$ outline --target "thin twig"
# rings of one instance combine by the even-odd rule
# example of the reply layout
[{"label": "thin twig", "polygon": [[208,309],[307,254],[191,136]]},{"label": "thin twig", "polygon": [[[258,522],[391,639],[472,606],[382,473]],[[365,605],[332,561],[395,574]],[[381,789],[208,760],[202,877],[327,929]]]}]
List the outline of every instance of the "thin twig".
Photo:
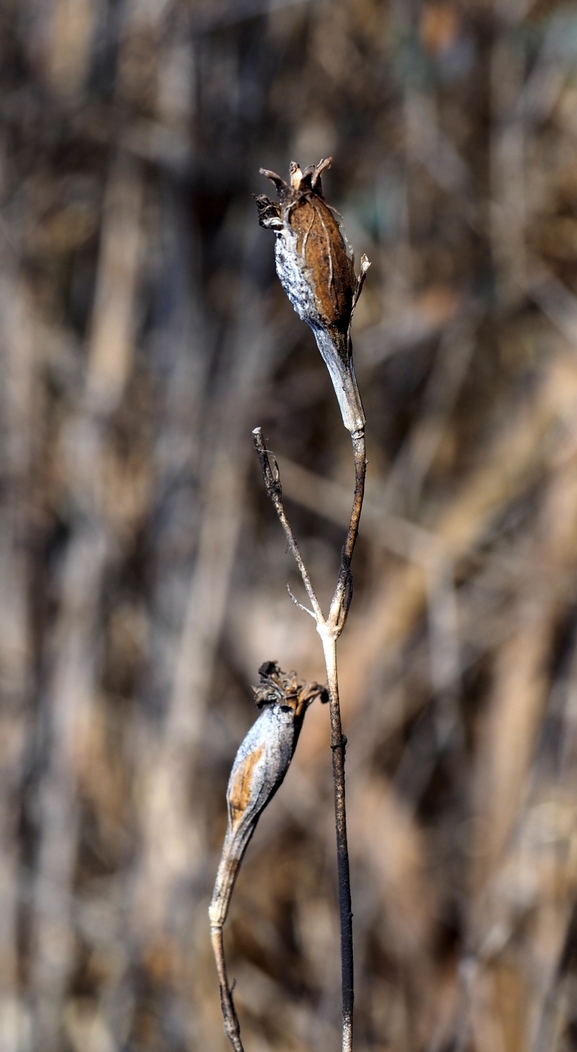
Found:
[{"label": "thin twig", "polygon": [[300,603],[292,591],[289,584],[287,582],[286,588],[289,596],[291,600],[296,606],[315,620],[315,613],[301,603]]},{"label": "thin twig", "polygon": [[270,454],[266,449],[262,433],[262,428],[258,427],[252,431],[255,448],[258,455],[267,494],[274,506],[282,526],[290,549],[295,559],[311,604],[318,625],[325,622],[321,608],[292,530],[285,513],[282,498],[282,488],[280,480],[280,473],[275,459],[271,465]]}]

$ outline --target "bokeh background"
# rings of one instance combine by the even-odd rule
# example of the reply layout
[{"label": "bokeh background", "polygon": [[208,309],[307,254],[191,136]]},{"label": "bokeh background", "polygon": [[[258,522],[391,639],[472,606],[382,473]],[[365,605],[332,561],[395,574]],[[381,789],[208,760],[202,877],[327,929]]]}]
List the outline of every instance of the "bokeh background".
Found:
[{"label": "bokeh background", "polygon": [[[323,183],[357,253],[373,261],[353,325],[357,371],[368,417],[368,494],[355,561],[355,597],[340,652],[344,725],[349,738],[348,792],[357,979],[356,1052],[568,1052],[577,1045],[577,4],[522,0],[3,0],[0,9],[0,690],[0,1052],[226,1052],[206,915],[225,825],[224,793],[232,758],[255,714],[251,692],[260,663],[271,658],[305,678],[323,679],[320,645],[311,620],[291,603],[284,585],[302,595],[278,522],[263,492],[250,430],[260,424],[280,464],[289,513],[323,600],[332,594],[352,491],[351,445],[311,334],[291,309],[273,272],[273,237],[258,226],[251,194],[268,191],[259,166],[286,173],[291,157],[304,164],[335,156]],[[225,935],[247,1052],[329,1052],[339,1047],[339,953],[328,713],[318,704],[309,711],[293,767],[250,843]]]}]

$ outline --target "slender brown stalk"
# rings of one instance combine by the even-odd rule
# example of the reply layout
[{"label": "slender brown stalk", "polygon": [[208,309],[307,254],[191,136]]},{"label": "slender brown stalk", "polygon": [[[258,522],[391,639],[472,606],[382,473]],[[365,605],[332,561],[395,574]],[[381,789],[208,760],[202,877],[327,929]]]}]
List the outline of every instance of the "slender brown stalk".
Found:
[{"label": "slender brown stalk", "polygon": [[364,429],[359,429],[351,435],[355,468],[355,487],[349,527],[341,555],[341,563],[336,587],[326,620],[323,614],[284,508],[280,475],[276,461],[271,465],[270,453],[266,450],[261,427],[253,430],[254,443],[259,459],[267,494],[273,503],[299,570],[312,607],[318,631],[322,641],[329,693],[332,764],[334,787],[341,940],[342,994],[342,1052],[352,1052],[354,991],[354,963],[352,929],[352,913],[346,815],[345,775],[346,738],[342,732],[337,665],[337,641],[344,627],[352,595],[352,583],[350,565],[357,537],[364,494],[366,471],[366,447]]},{"label": "slender brown stalk", "polygon": [[359,524],[364,495],[366,472],[366,443],[364,429],[351,434],[355,471],[355,486],[351,518],[343,553],[350,562],[358,534]]},{"label": "slender brown stalk", "polygon": [[350,565],[358,533],[364,495],[366,472],[366,446],[364,427],[351,435],[355,471],[355,483],[353,501],[349,525],[345,542],[341,554],[341,563],[337,585],[329,610],[328,624],[338,629],[336,639],[340,636],[345,623],[352,596],[352,582],[350,570]]},{"label": "slender brown stalk", "polygon": [[[342,733],[337,665],[337,640],[344,626],[352,595],[352,582],[350,564],[357,537],[364,494],[366,471],[366,446],[364,429],[351,435],[355,468],[355,487],[350,521],[346,539],[342,552],[339,580],[331,606],[329,620],[334,611],[337,619],[338,631],[322,637],[329,694],[332,762],[335,802],[335,815],[341,939],[342,997],[342,1052],[351,1052],[353,1035],[354,982],[354,967],[351,893],[347,833],[345,779],[346,737]],[[342,598],[338,597],[342,579],[344,590]]]},{"label": "slender brown stalk", "polygon": [[308,596],[312,606],[317,624],[324,623],[322,611],[300,552],[297,542],[285,513],[282,498],[282,488],[278,466],[273,456],[274,464],[271,464],[270,453],[266,449],[262,432],[262,428],[258,427],[253,430],[253,439],[260,463],[267,494],[274,506],[286,536],[289,547],[295,559]]},{"label": "slender brown stalk", "polygon": [[348,851],[345,785],[345,763],[347,739],[342,733],[337,667],[336,636],[322,636],[330,707],[330,735],[335,807],[335,818],[341,940],[342,1022],[342,1052],[352,1052],[354,992],[354,963],[352,921],[353,917],[350,884],[350,871]]},{"label": "slender brown stalk", "polygon": [[211,930],[211,940],[218,973],[221,1007],[223,1017],[225,1034],[229,1039],[235,1052],[244,1052],[240,1034],[240,1027],[227,974],[224,951],[223,930],[222,925]]}]

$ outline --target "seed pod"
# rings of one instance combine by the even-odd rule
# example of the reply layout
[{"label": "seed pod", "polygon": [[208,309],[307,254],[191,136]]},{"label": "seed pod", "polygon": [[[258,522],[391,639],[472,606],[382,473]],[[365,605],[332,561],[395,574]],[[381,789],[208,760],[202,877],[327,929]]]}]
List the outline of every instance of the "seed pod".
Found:
[{"label": "seed pod", "polygon": [[275,661],[263,663],[259,670],[260,684],[255,690],[255,703],[263,711],[247,734],[238,751],[232,769],[227,789],[228,825],[209,911],[211,938],[217,967],[225,1032],[236,1052],[244,1052],[231,989],[228,982],[223,943],[223,926],[227,915],[234,886],[246,848],[254,832],[260,815],[284,779],[294,752],[307,707],[317,696],[323,701],[329,700],[326,689],[316,683],[303,684],[297,680],[295,673],[284,674]]},{"label": "seed pod", "polygon": [[283,674],[276,662],[265,662],[259,670],[260,684],[255,690],[255,704],[263,711],[247,734],[239,748],[233,765],[227,789],[228,825],[209,913],[212,927],[224,924],[233,887],[246,848],[254,832],[260,815],[284,779],[294,753],[307,706],[317,697],[327,701],[326,689],[316,683],[303,684],[297,680],[295,673]]},{"label": "seed pod", "polygon": [[361,430],[366,422],[354,371],[350,330],[352,316],[369,264],[366,257],[362,257],[360,278],[355,277],[352,251],[341,228],[338,215],[324,200],[320,175],[331,163],[330,157],[306,168],[304,174],[296,162],[290,164],[290,185],[274,173],[264,169],[260,171],[275,183],[279,198],[276,203],[263,195],[255,197],[260,225],[274,231],[276,236],[275,255],[277,273],[291,303],[301,319],[311,327],[334,386],[345,427],[352,432]]}]

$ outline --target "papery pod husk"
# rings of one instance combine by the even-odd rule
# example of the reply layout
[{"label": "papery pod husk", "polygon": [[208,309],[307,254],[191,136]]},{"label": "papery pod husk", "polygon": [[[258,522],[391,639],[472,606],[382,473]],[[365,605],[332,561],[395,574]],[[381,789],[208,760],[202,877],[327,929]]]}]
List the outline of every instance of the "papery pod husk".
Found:
[{"label": "papery pod husk", "polygon": [[312,329],[334,386],[345,426],[352,433],[364,428],[365,417],[354,371],[350,330],[353,312],[369,262],[363,259],[360,279],[355,276],[353,254],[342,231],[338,215],[324,200],[320,175],[332,159],[327,159],[302,171],[294,161],[290,164],[290,185],[272,171],[260,170],[276,184],[279,200],[275,203],[263,194],[255,198],[261,225],[274,231],[276,235],[275,255],[277,274],[296,312]]}]

